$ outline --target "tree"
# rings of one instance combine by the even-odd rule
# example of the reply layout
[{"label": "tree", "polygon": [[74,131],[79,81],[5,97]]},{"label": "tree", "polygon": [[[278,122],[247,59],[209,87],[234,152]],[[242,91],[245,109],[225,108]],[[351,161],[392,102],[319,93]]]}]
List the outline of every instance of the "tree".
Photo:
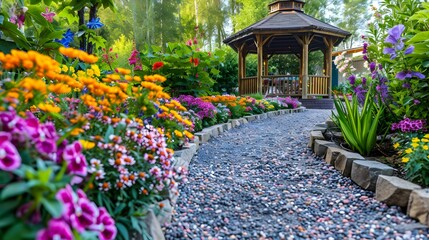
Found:
[{"label": "tree", "polygon": [[[344,44],[345,48],[351,48],[356,43],[359,38],[360,32],[368,28],[366,22],[370,17],[369,4],[369,0],[343,0],[342,7],[343,10],[342,13],[343,16],[337,25],[341,28],[350,32],[352,35]],[[361,27],[364,26],[364,28]]]}]

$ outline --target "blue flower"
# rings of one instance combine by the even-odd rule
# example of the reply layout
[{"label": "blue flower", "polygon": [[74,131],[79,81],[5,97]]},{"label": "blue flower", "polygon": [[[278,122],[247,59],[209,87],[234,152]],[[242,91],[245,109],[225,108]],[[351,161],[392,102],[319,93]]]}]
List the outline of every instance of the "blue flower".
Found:
[{"label": "blue flower", "polygon": [[69,47],[70,43],[73,42],[74,34],[69,28],[66,32],[66,33],[63,34],[63,38],[59,40],[57,39],[54,41],[60,43],[65,47]]},{"label": "blue flower", "polygon": [[405,55],[411,54],[414,50],[414,46],[412,45],[408,47],[404,52]]},{"label": "blue flower", "polygon": [[395,46],[397,46],[397,49],[400,50],[403,48],[403,42],[404,38],[401,37],[402,34],[405,29],[405,26],[401,24],[395,26],[388,31],[388,35],[386,39],[385,40],[386,43],[390,43]]},{"label": "blue flower", "polygon": [[100,18],[94,18],[92,19],[86,24],[89,29],[96,29],[100,28],[104,26],[104,24],[100,22]]},{"label": "blue flower", "polygon": [[424,79],[425,77],[426,76],[419,72],[409,71],[411,70],[405,70],[407,71],[402,71],[396,74],[396,78],[400,80],[404,80],[408,78],[411,78],[416,77],[420,79]]}]

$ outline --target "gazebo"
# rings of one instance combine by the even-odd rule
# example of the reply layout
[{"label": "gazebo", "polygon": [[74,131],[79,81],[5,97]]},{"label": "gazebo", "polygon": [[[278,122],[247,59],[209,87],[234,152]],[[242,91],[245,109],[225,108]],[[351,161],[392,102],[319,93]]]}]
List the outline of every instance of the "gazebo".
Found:
[{"label": "gazebo", "polygon": [[[314,18],[304,13],[302,9],[305,3],[303,0],[279,0],[269,4],[270,14],[260,21],[240,31],[225,39],[224,42],[234,49],[238,54],[238,70],[239,94],[244,94],[261,93],[265,95],[286,96],[292,96],[304,99],[316,97],[331,97],[332,79],[332,53],[333,47],[338,45],[351,34],[348,32]],[[268,61],[272,56],[278,54],[292,54],[296,56],[300,59],[300,64],[299,75],[268,75]],[[308,58],[309,52],[322,50],[324,57],[324,65],[323,74],[315,75],[309,75],[308,66]],[[257,76],[246,77],[246,56],[249,54],[257,54],[258,58]]]}]

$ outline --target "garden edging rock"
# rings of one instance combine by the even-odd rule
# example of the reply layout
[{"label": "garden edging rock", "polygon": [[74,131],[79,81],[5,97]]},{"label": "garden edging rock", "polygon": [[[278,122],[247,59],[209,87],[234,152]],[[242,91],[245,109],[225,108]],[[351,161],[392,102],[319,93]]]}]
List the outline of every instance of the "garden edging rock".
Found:
[{"label": "garden edging rock", "polygon": [[[388,205],[398,206],[407,209],[407,214],[411,217],[417,219],[421,223],[429,226],[429,189],[421,189],[420,186],[400,178],[392,176],[395,169],[385,164],[375,161],[365,160],[365,158],[356,153],[350,152],[340,147],[334,143],[326,141],[325,137],[322,132],[326,133],[326,130],[337,128],[332,120],[328,119],[324,124],[317,124],[310,133],[308,147],[312,149],[315,154],[320,157],[325,156],[326,163],[333,166],[345,176],[349,177],[358,185],[364,189],[375,192],[377,200],[384,202]],[[340,132],[331,132],[331,134],[342,136]]]}]

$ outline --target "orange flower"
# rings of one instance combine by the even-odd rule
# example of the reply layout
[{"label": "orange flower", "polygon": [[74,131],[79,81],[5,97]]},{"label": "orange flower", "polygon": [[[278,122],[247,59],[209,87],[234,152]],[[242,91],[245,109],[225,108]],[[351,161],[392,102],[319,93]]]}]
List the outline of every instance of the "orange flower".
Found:
[{"label": "orange flower", "polygon": [[191,57],[190,61],[196,68],[199,64],[199,58],[195,58]]},{"label": "orange flower", "polygon": [[153,65],[152,70],[157,70],[163,67],[164,65],[164,63],[162,62],[155,62]]},{"label": "orange flower", "polygon": [[52,104],[46,103],[40,103],[38,106],[41,111],[52,113],[58,113],[62,110],[57,106]]}]

